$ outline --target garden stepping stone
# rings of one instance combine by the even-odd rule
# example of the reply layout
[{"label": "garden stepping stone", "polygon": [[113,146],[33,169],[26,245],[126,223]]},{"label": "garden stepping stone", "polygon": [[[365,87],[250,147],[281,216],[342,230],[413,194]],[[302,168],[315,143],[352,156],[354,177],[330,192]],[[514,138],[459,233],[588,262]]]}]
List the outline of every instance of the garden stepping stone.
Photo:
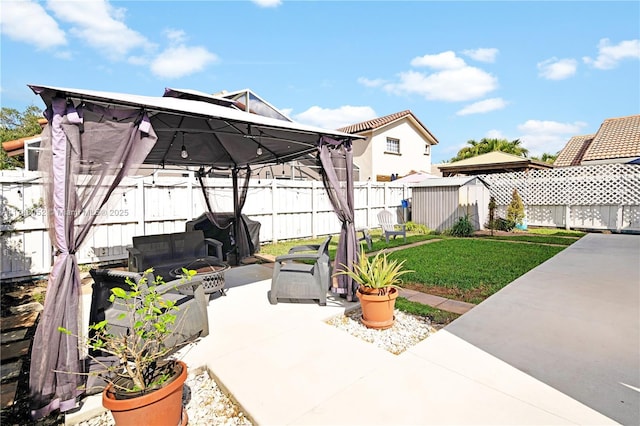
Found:
[{"label": "garden stepping stone", "polygon": [[1,345],[1,351],[0,358],[2,362],[12,359],[27,355],[30,347],[31,341],[29,340],[23,340]]},{"label": "garden stepping stone", "polygon": [[6,331],[18,328],[29,328],[34,326],[38,317],[39,312],[29,312],[8,317],[4,317],[0,318],[0,331]]},{"label": "garden stepping stone", "polygon": [[[0,365],[0,375],[3,382],[18,378],[20,374],[22,366],[22,360],[17,360],[17,361],[6,363]],[[4,383],[3,386],[4,388]]]},{"label": "garden stepping stone", "polygon": [[2,384],[0,394],[0,408],[4,409],[9,407],[13,405],[15,398],[18,382],[14,380],[13,382]]},{"label": "garden stepping stone", "polygon": [[21,340],[25,339],[28,329],[24,328],[23,329],[19,329],[11,331],[3,332],[0,335],[0,343],[4,344]]}]

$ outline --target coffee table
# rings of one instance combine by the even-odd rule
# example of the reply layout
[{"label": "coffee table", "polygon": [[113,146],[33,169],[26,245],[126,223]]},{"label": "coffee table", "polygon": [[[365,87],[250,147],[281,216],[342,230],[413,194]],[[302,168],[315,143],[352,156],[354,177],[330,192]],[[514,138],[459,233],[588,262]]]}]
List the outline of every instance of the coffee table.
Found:
[{"label": "coffee table", "polygon": [[[196,274],[188,281],[185,284],[178,287],[178,291],[183,294],[189,295],[193,295],[195,288],[202,284],[205,294],[210,294],[219,291],[222,295],[226,297],[224,273],[231,268],[229,265],[223,262],[211,259],[200,258],[195,260],[183,268],[190,270],[195,270]],[[170,275],[174,278],[179,278],[183,276],[182,267],[171,270]]]}]

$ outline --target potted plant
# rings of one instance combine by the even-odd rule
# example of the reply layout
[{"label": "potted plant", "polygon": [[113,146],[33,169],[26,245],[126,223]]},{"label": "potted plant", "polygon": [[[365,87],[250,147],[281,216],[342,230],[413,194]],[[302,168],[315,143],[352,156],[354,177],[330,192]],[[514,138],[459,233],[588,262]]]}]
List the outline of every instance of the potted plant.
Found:
[{"label": "potted plant", "polygon": [[401,269],[406,261],[388,260],[387,253],[378,252],[371,260],[362,249],[358,261],[350,271],[344,264],[342,269],[335,274],[343,274],[352,278],[359,286],[356,294],[360,301],[362,312],[361,322],[367,327],[377,329],[386,329],[393,326],[395,319],[394,315],[395,301],[399,293],[397,284],[401,283],[400,276],[413,271]]},{"label": "potted plant", "polygon": [[[183,361],[168,358],[177,348],[193,342],[196,338],[176,344],[172,336],[178,326],[176,313],[180,309],[175,302],[164,297],[162,287],[167,288],[161,276],[153,276],[153,269],[147,269],[138,282],[126,277],[129,289],[116,287],[111,289],[110,301],[122,312],[117,319],[127,324],[128,332],[123,333],[121,328],[105,319],[89,326],[89,337],[84,340],[91,354],[101,353],[114,358],[115,362],[110,364],[102,362],[95,355],[88,355],[102,365],[99,371],[87,373],[101,377],[107,384],[102,393],[102,405],[110,410],[117,426],[147,424],[176,426],[187,424],[186,412],[182,406],[183,385],[187,376],[187,366]],[[183,277],[190,279],[196,272],[183,269]],[[69,333],[67,329],[60,328],[61,332]]]}]

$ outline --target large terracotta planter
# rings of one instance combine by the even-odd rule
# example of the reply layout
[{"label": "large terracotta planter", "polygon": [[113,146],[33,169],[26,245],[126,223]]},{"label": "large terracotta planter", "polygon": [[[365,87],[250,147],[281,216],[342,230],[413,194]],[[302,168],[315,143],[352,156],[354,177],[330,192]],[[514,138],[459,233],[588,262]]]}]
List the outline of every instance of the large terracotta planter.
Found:
[{"label": "large terracotta planter", "polygon": [[360,301],[362,312],[362,316],[361,321],[366,327],[376,329],[386,329],[393,326],[395,319],[394,315],[395,301],[399,293],[396,288],[390,288],[386,295],[377,295],[378,289],[359,288],[356,294]]},{"label": "large terracotta planter", "polygon": [[183,362],[178,360],[178,365],[181,370],[176,378],[159,389],[147,394],[127,399],[115,399],[111,383],[102,391],[102,405],[111,411],[117,426],[138,426],[142,425],[175,426],[185,426],[188,422],[187,416],[182,404],[183,386],[187,376],[187,365]]}]

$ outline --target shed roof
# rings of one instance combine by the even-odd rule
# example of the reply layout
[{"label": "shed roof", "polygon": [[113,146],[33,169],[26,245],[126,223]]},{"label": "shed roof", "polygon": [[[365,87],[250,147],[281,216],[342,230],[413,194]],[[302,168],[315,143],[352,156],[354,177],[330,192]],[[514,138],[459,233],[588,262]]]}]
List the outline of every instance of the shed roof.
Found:
[{"label": "shed roof", "polygon": [[470,184],[476,184],[481,183],[486,186],[488,186],[486,182],[482,178],[475,176],[456,176],[452,177],[437,178],[427,179],[421,182],[411,186],[416,187],[449,187],[453,186],[458,187],[464,186]]},{"label": "shed roof", "polygon": [[515,155],[499,151],[494,151],[451,163],[438,166],[441,171],[444,175],[448,175],[460,173],[463,174],[481,174],[503,172],[532,169],[544,169],[553,168],[553,165],[540,161],[522,157]]}]

